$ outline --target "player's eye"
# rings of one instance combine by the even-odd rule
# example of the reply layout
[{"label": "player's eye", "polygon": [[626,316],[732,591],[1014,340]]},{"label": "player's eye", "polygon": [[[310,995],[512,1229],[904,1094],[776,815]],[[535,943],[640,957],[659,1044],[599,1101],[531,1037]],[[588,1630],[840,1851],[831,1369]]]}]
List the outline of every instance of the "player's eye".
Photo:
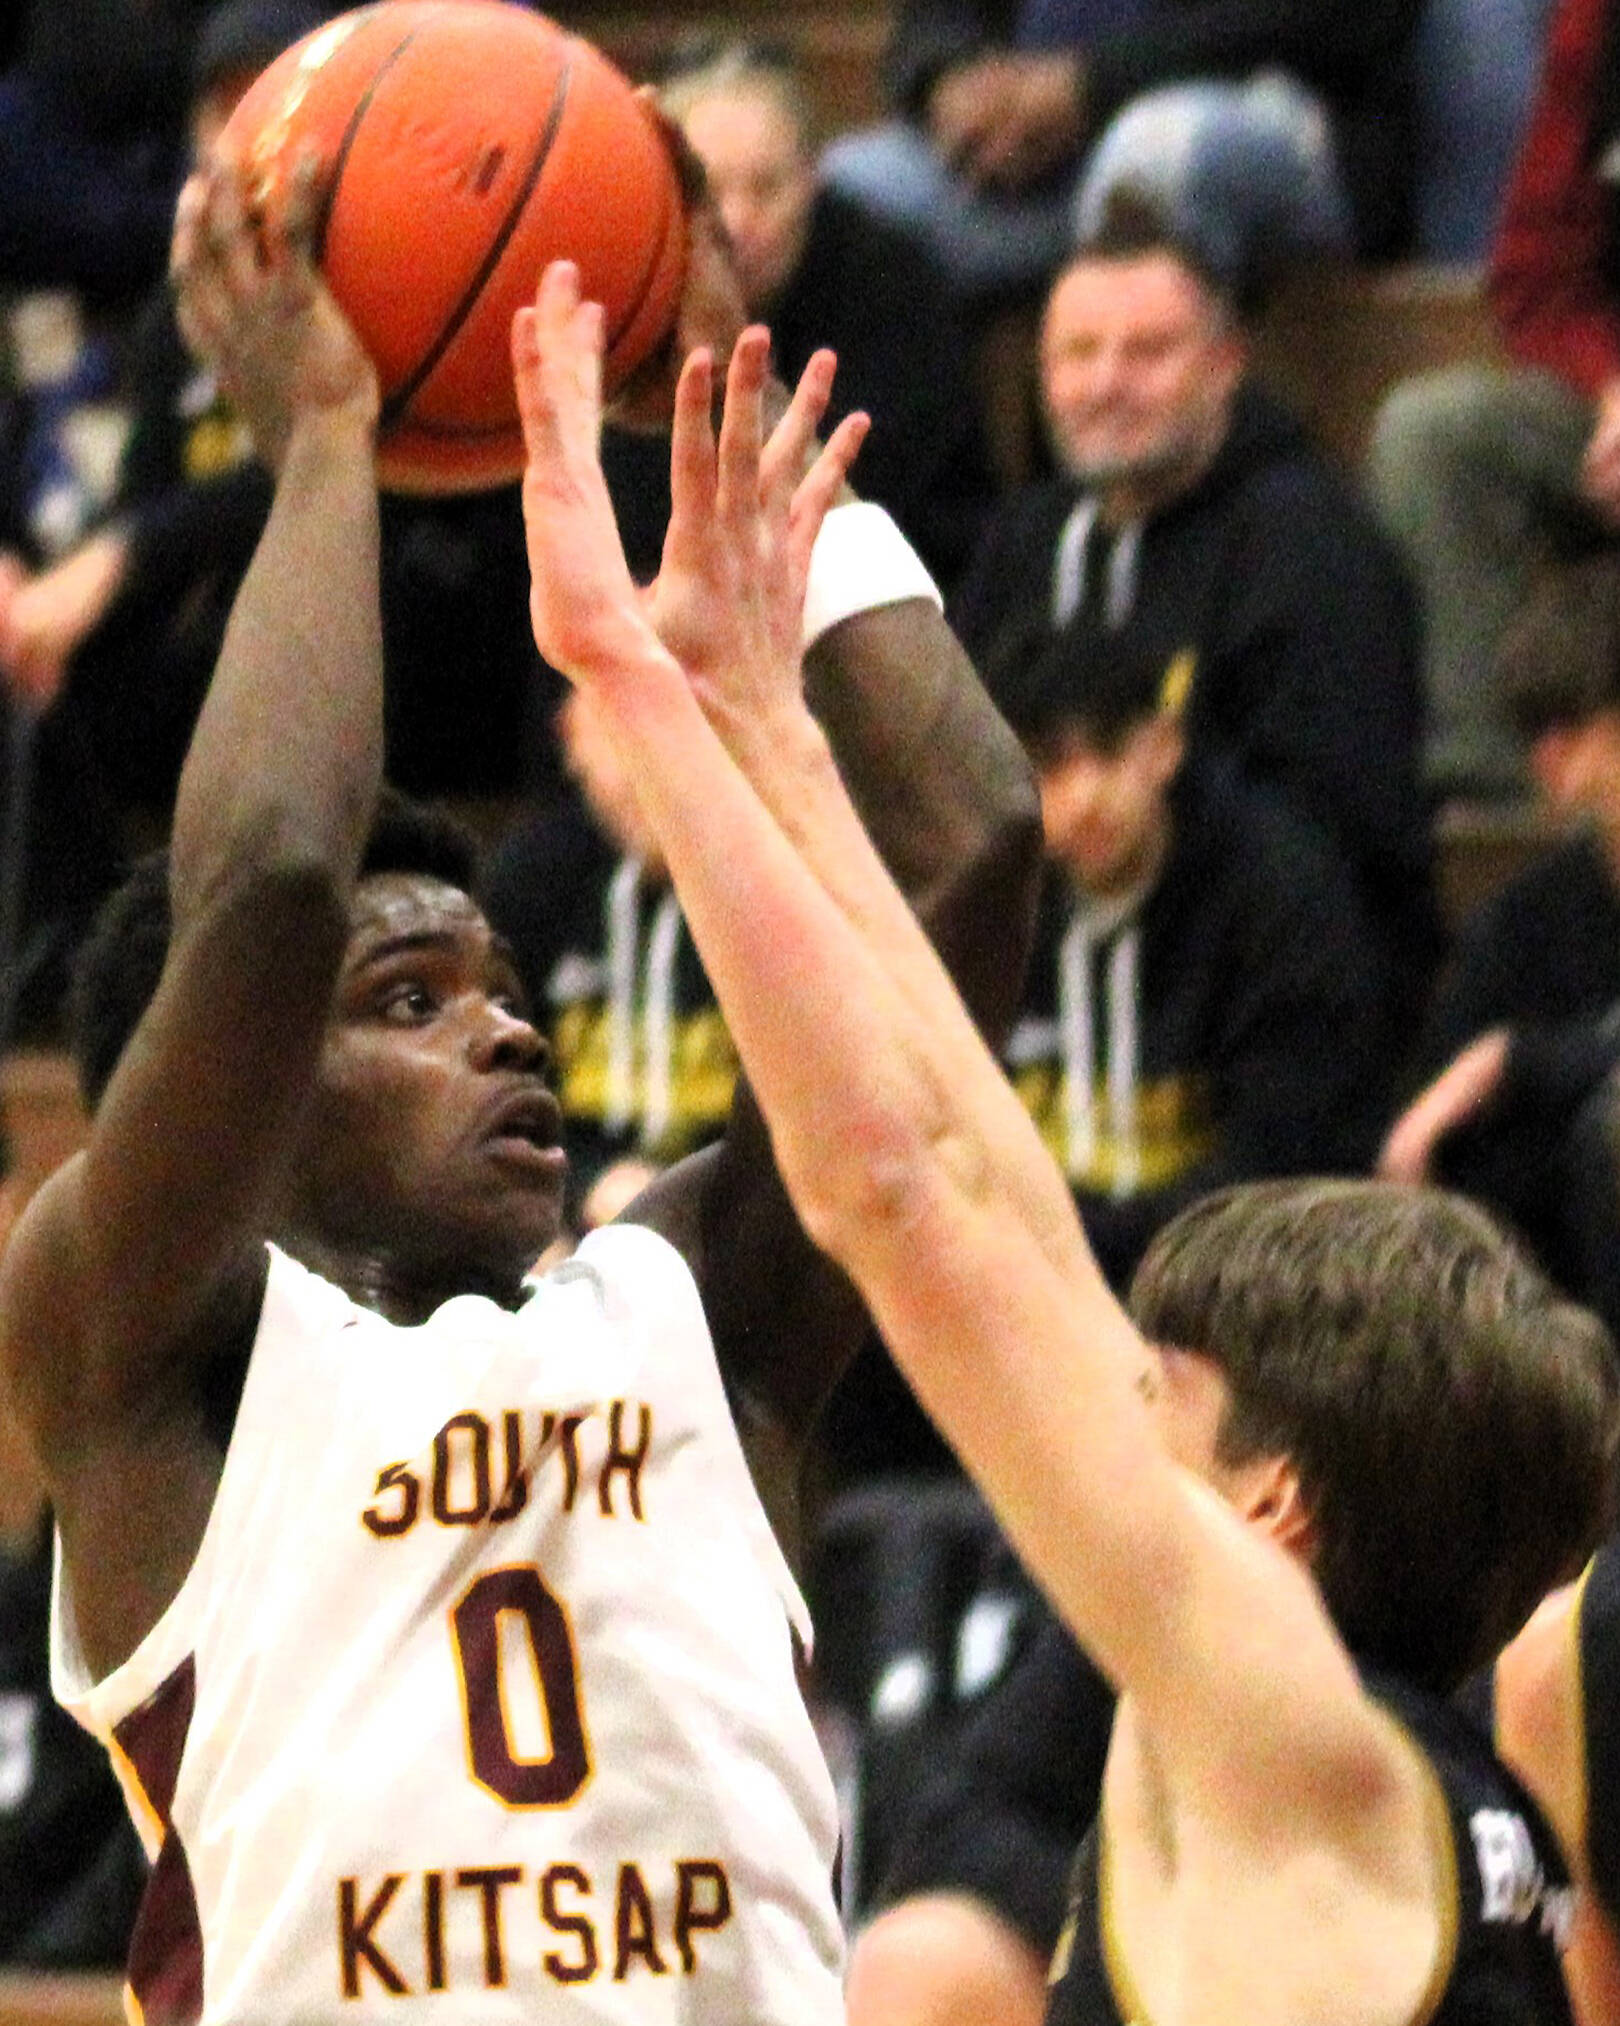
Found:
[{"label": "player's eye", "polygon": [[416,1024],[431,1017],[436,1009],[436,1002],[431,992],[418,980],[399,980],[390,985],[379,997],[376,1003],[378,1012],[384,1020],[392,1024],[407,1025]]},{"label": "player's eye", "polygon": [[503,964],[489,977],[486,987],[489,1003],[508,1016],[523,1021],[532,1021],[533,1015],[527,994],[521,981],[514,972]]}]

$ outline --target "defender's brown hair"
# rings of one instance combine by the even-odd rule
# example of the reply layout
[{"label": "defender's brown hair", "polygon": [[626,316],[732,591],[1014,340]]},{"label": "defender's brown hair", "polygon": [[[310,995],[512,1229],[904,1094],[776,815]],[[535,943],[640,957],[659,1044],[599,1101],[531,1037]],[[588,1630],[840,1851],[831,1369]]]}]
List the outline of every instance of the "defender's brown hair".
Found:
[{"label": "defender's brown hair", "polygon": [[1226,1463],[1282,1454],[1294,1461],[1318,1534],[1313,1573],[1340,1634],[1359,1660],[1444,1692],[1493,1658],[1547,1590],[1576,1570],[1610,1523],[1620,1407],[1614,1348],[1601,1322],[1562,1297],[1487,1214],[1455,1195],[1362,1180],[1306,1180],[1245,1185],[1204,1198],[1161,1231],[1140,1266],[1130,1295],[1133,1317],[1152,1341],[1206,1354],[1220,1367],[1231,1395],[1217,1454]]}]

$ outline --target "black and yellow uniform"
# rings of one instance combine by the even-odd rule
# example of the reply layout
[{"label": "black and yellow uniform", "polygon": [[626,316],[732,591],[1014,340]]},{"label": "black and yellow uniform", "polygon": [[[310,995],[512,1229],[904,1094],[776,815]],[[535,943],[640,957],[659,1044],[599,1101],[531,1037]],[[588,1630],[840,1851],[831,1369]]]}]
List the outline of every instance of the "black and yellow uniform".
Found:
[{"label": "black and yellow uniform", "polygon": [[1002,1055],[1009,1076],[1073,1189],[1093,1249],[1112,1284],[1122,1289],[1153,1234],[1194,1196],[1228,1183],[1270,1175],[1357,1170],[1369,1160],[1387,1110],[1390,1013],[1378,944],[1359,907],[1348,868],[1328,838],[1222,757],[1192,747],[1171,792],[1171,844],[1157,879],[1132,905],[1090,903],[1056,865],[1048,871],[1023,1003]]},{"label": "black and yellow uniform", "polygon": [[[1414,2013],[1413,2026],[1570,2026],[1571,2014],[1558,1957],[1573,1913],[1573,1891],[1555,1839],[1526,1790],[1501,1762],[1472,1718],[1440,1699],[1380,1678],[1368,1686],[1425,1752],[1442,1796],[1457,1885],[1449,1936],[1431,1986]],[[1072,1879],[1070,1916],[1053,1959],[1048,2026],[1152,2026],[1134,1995],[1109,1927],[1107,1842],[1100,1820],[1083,1840]]]},{"label": "black and yellow uniform", "polygon": [[1586,1856],[1592,1888],[1611,1920],[1620,1919],[1620,1540],[1612,1539],[1594,1556],[1583,1580],[1578,1608],[1579,1676],[1586,1796]]}]

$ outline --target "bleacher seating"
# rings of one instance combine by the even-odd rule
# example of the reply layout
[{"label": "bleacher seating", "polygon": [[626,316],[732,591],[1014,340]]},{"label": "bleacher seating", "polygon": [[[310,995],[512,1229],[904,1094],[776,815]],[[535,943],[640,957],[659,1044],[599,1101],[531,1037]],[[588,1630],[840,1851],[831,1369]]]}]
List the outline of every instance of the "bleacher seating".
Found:
[{"label": "bleacher seating", "polygon": [[33,1974],[0,1971],[0,2026],[124,2026],[127,2017],[122,1997],[122,1980],[116,1976],[96,1973]]},{"label": "bleacher seating", "polygon": [[1256,330],[1256,364],[1301,413],[1323,445],[1353,469],[1360,463],[1378,401],[1396,381],[1422,370],[1499,357],[1498,340],[1485,296],[1482,270],[1416,262],[1378,270],[1332,267],[1301,272],[1277,293]]}]

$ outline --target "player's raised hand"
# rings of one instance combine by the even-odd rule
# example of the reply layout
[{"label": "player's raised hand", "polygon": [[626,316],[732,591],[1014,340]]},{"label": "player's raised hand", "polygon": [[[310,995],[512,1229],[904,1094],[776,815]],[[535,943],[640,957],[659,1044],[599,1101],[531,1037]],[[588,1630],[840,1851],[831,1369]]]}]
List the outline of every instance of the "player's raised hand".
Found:
[{"label": "player's raised hand", "polygon": [[818,452],[815,439],[831,390],[836,361],[829,351],[818,352],[808,365],[785,413],[767,435],[765,422],[770,340],[762,326],[745,330],[732,352],[718,443],[711,424],[713,363],[706,349],[690,355],[678,386],[672,446],[672,513],[659,576],[648,597],[658,636],[685,668],[713,722],[729,740],[742,725],[757,727],[776,704],[798,697],[802,617],[811,548],[826,512],[837,496],[868,426],[865,415],[850,416]]},{"label": "player's raised hand", "polygon": [[376,370],[315,266],[312,254],[317,196],[314,165],[301,163],[279,214],[257,212],[250,206],[244,174],[231,164],[214,158],[188,179],[178,206],[170,266],[179,323],[189,348],[213,368],[225,393],[241,413],[265,462],[278,469],[298,415],[349,410],[373,424],[379,407]]},{"label": "player's raised hand", "polygon": [[522,495],[531,579],[531,620],[540,653],[571,680],[588,688],[633,668],[649,653],[662,654],[627,566],[600,459],[603,314],[599,305],[581,300],[578,269],[561,260],[546,267],[533,306],[520,310],[513,321],[512,356],[526,455]]}]

